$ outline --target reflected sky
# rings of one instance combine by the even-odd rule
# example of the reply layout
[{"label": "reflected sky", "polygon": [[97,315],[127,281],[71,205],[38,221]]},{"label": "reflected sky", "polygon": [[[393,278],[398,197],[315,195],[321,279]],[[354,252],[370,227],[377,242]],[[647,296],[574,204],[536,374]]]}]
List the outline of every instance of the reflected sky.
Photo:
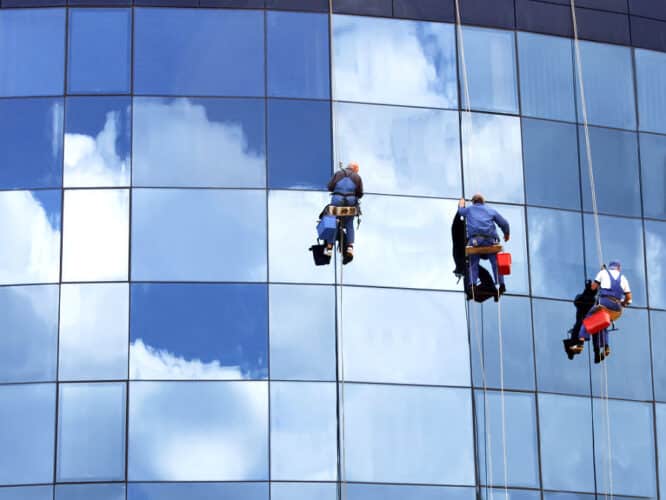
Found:
[{"label": "reflected sky", "polygon": [[344,328],[340,333],[344,338],[344,380],[371,382],[470,386],[469,351],[465,315],[464,296],[459,293],[451,293],[346,287],[343,294],[342,313]]},{"label": "reflected sky", "polygon": [[132,203],[132,279],[139,281],[159,280],[168,281],[266,281],[266,194],[262,191],[134,189]]},{"label": "reflected sky", "polygon": [[414,486],[402,485],[356,484],[352,483],[345,486],[345,492],[347,500],[440,500],[444,498],[448,500],[473,500],[475,497],[473,488],[458,487]]},{"label": "reflected sky", "polygon": [[[345,413],[346,479],[351,481],[444,484],[474,484],[474,468],[471,402],[470,390],[416,387],[345,384]],[[444,425],[433,415],[445,415],[456,425]]]},{"label": "reflected sky", "polygon": [[66,118],[66,128],[64,142],[64,187],[91,187],[130,186],[131,116],[131,98],[115,97],[73,97],[67,99]]},{"label": "reflected sky", "polygon": [[62,277],[63,281],[83,281],[126,280],[128,273],[129,247],[129,190],[86,190],[84,191],[66,191],[64,205],[63,270]]},{"label": "reflected sky", "polygon": [[[658,446],[660,450],[666,449],[666,405],[662,404],[655,404],[657,439]],[[659,494],[662,495],[666,494],[666,464],[663,460],[659,460]]]},{"label": "reflected sky", "polygon": [[129,434],[129,480],[207,481],[212,480],[268,480],[268,388],[266,382],[135,382],[130,384]]},{"label": "reflected sky", "polygon": [[0,192],[0,232],[3,236],[3,243],[0,247],[0,284],[55,282],[59,281],[60,250],[61,191],[22,191]]},{"label": "reflected sky", "polygon": [[221,500],[268,500],[268,483],[151,483],[129,483],[127,500],[182,500],[186,498],[190,500],[208,500],[212,499]]},{"label": "reflected sky", "polygon": [[634,50],[639,116],[639,129],[643,131],[649,131],[661,133],[666,133],[666,121],[663,116],[666,109],[666,102],[664,98],[663,89],[666,85],[666,56],[661,52],[636,49]]},{"label": "reflected sky", "polygon": [[265,117],[264,102],[260,100],[137,98],[134,102],[133,145],[133,184],[137,186],[148,186],[263,187],[265,183]]},{"label": "reflected sky", "polygon": [[267,335],[267,293],[265,285],[136,284],[132,288],[131,340],[130,351],[130,379],[223,379],[268,378]]},{"label": "reflected sky", "polygon": [[457,83],[455,53],[455,39],[453,26],[448,24],[337,15],[333,17],[334,55],[334,98],[340,100],[453,108],[457,107]]},{"label": "reflected sky", "polygon": [[662,219],[666,219],[666,136],[662,136],[650,134],[639,134],[641,171],[642,200],[643,204],[644,216]]},{"label": "reflected sky", "polygon": [[645,238],[648,278],[649,302],[651,307],[663,309],[666,309],[666,268],[664,263],[666,262],[666,223],[651,221],[645,221]]},{"label": "reflected sky", "polygon": [[652,353],[652,366],[654,378],[654,399],[660,401],[666,401],[666,337],[663,333],[666,322],[666,311],[653,311],[649,311],[651,331]]},{"label": "reflected sky", "polygon": [[93,484],[85,485],[81,484],[63,485],[56,486],[55,500],[89,500],[93,498],[96,500],[125,500],[125,484],[113,483],[115,484]]},{"label": "reflected sky", "polygon": [[58,325],[58,285],[49,286],[5,287],[0,288],[0,323],[0,359],[0,382],[55,381]]},{"label": "reflected sky", "polygon": [[414,108],[336,103],[336,144],[337,162],[352,159],[360,164],[365,187],[369,192],[389,194],[427,195],[445,197],[459,197],[461,190],[459,120],[457,112]]},{"label": "reflected sky", "polygon": [[[507,289],[509,293],[528,294],[529,286],[529,281],[525,223],[525,213],[523,207],[494,204],[493,207],[498,210],[505,219],[509,222],[511,231],[511,238],[509,242],[502,243],[505,252],[511,253],[512,262],[511,269],[511,274],[506,276]],[[481,265],[485,266],[492,273],[490,263],[486,260],[481,260]]]},{"label": "reflected sky", "polygon": [[53,500],[53,486],[29,486],[27,487],[22,487],[0,488],[0,500]]},{"label": "reflected sky", "polygon": [[61,287],[60,326],[59,379],[64,380],[88,380],[125,379],[127,375],[127,356],[129,301],[129,288],[127,284],[117,284],[66,284]]},{"label": "reflected sky", "polygon": [[464,180],[465,192],[468,198],[479,191],[490,201],[498,201],[524,203],[523,172],[520,121],[519,117],[473,113],[462,113],[462,122]]},{"label": "reflected sky", "polygon": [[[334,483],[271,483],[271,500],[311,500],[315,498],[319,500],[337,500],[337,485]],[[351,499],[352,497],[348,489],[347,498]]]}]

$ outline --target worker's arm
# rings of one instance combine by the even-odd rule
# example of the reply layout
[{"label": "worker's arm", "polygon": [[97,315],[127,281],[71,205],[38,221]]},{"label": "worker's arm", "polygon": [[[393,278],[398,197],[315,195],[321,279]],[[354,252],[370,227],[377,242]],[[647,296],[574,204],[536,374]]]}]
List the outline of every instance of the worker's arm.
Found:
[{"label": "worker's arm", "polygon": [[364,190],[362,178],[358,174],[354,174],[353,179],[356,185],[356,195],[358,199],[362,198],[364,194]]},{"label": "worker's arm", "polygon": [[327,187],[330,192],[332,192],[335,190],[335,186],[340,179],[341,171],[337,171],[333,176],[328,183]]},{"label": "worker's arm", "polygon": [[510,227],[508,221],[503,217],[496,211],[494,211],[493,221],[499,226],[503,233],[504,237],[504,241],[509,241],[510,237]]},{"label": "worker's arm", "polygon": [[468,210],[465,205],[466,205],[465,202],[464,198],[461,198],[459,201],[458,207],[458,211],[457,213],[462,216],[466,216],[468,211]]},{"label": "worker's arm", "polygon": [[624,299],[622,303],[624,307],[625,307],[629,306],[632,302],[632,293],[630,292],[626,292],[625,295]]}]

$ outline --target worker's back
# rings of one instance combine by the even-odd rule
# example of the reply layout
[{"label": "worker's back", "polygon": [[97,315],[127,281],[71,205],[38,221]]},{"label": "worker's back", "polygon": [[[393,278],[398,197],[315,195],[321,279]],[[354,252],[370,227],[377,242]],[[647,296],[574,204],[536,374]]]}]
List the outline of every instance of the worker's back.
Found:
[{"label": "worker's back", "polygon": [[477,203],[467,207],[466,214],[467,235],[469,239],[476,236],[484,236],[499,239],[498,236],[495,224],[497,217],[497,212],[492,208],[484,204]]}]

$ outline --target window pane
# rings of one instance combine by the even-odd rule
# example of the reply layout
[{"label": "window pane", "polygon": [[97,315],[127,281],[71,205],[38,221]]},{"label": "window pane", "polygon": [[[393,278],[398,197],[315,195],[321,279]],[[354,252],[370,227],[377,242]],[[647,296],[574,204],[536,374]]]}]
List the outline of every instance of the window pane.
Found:
[{"label": "window pane", "polygon": [[54,436],[55,424],[55,384],[50,384],[18,385],[0,386],[0,420],[3,424],[0,428],[0,463],[0,485],[11,484],[50,483],[53,479]]},{"label": "window pane", "polygon": [[[590,392],[589,367],[589,355],[585,353],[571,361],[562,353],[563,348],[562,339],[569,338],[569,329],[574,327],[576,311],[572,301],[556,301],[535,299],[532,303],[533,309],[537,375],[537,382],[539,391],[566,393],[589,396]],[[588,343],[586,350],[592,348]],[[578,293],[584,288],[582,284]]]},{"label": "window pane", "polygon": [[[581,215],[563,211],[532,208],[527,209],[532,291],[535,296],[572,300],[581,290],[584,284],[585,274],[583,250]],[[552,271],[557,267],[557,278],[553,276]]]},{"label": "window pane", "polygon": [[[203,481],[268,480],[268,399],[267,382],[135,382],[130,384],[129,434],[129,480]],[[168,412],[162,411],[165,406],[172,409]]]},{"label": "window pane", "polygon": [[331,111],[329,102],[269,99],[268,104],[268,165],[269,187],[274,188],[297,189],[324,189],[331,175]]},{"label": "window pane", "polygon": [[70,9],[69,28],[68,89],[70,93],[129,93],[130,88],[131,26],[131,14],[129,9]]},{"label": "window pane", "polygon": [[415,108],[338,103],[336,107],[336,142],[337,161],[345,162],[351,158],[360,164],[365,186],[374,193],[424,195],[447,197],[459,197],[461,192],[459,117],[458,112]]},{"label": "window pane", "polygon": [[534,397],[532,394],[487,392],[476,391],[477,444],[480,480],[481,484],[491,484],[504,486],[505,469],[509,486],[539,487],[539,468],[537,448],[537,435]]},{"label": "window pane", "polygon": [[268,500],[268,483],[173,483],[163,484],[155,483],[151,484],[131,483],[128,486],[128,500],[181,500],[185,498],[192,500]]},{"label": "window pane", "polygon": [[[641,216],[641,210],[637,137],[635,133],[593,127],[589,129],[595,187],[599,212],[616,215]],[[583,127],[579,127],[581,145],[579,150],[583,199],[585,211],[592,211],[589,170],[585,146],[585,137]]]},{"label": "window pane", "polygon": [[284,285],[270,285],[270,374],[272,379],[305,380],[335,380],[336,374],[335,304],[335,291],[333,287]]},{"label": "window pane", "polygon": [[66,118],[66,127],[64,143],[64,187],[99,187],[130,186],[131,102],[129,97],[75,97],[67,99]]},{"label": "window pane", "polygon": [[126,379],[128,371],[128,355],[127,351],[129,307],[129,288],[127,284],[72,284],[61,286],[59,376],[60,380],[87,380]]},{"label": "window pane", "polygon": [[84,191],[66,191],[64,205],[63,270],[63,281],[126,280],[128,272],[129,246],[129,190],[86,190]]},{"label": "window pane", "polygon": [[[483,387],[484,381],[487,387],[501,388],[501,370],[503,369],[504,387],[508,389],[517,389],[534,390],[534,368],[532,346],[532,331],[530,303],[528,298],[506,296],[502,298],[501,312],[493,301],[489,301],[478,306],[470,301],[469,316],[471,350],[475,387]],[[498,316],[502,317],[502,359],[500,355]],[[484,363],[482,368],[480,361],[482,354]]]},{"label": "window pane", "polygon": [[[662,404],[655,404],[658,451],[660,458],[666,449],[666,405]],[[662,495],[666,492],[666,464],[663,460],[659,460],[659,494]]]},{"label": "window pane", "polygon": [[528,204],[577,210],[581,209],[579,182],[578,147],[575,125],[523,118],[522,127],[526,192]]},{"label": "window pane", "polygon": [[645,225],[646,251],[648,275],[649,303],[651,307],[655,308],[666,309],[666,284],[664,280],[666,273],[664,266],[666,262],[666,223],[646,220]]},{"label": "window pane", "polygon": [[30,382],[55,380],[58,326],[58,285],[47,286],[1,287],[0,294],[0,329],[0,382]]},{"label": "window pane", "polygon": [[666,335],[664,335],[664,326],[666,323],[666,311],[656,311],[650,310],[649,312],[651,331],[652,355],[652,368],[654,376],[654,399],[660,401],[666,401]]},{"label": "window pane", "polygon": [[241,11],[198,9],[136,9],[135,15],[134,82],[136,94],[259,96],[264,95],[264,13],[260,11]]},{"label": "window pane", "polygon": [[[581,65],[585,90],[588,120],[590,124],[629,129],[636,129],[633,73],[631,55],[631,48],[585,41],[580,41],[580,47]],[[576,89],[579,123],[583,118],[583,111],[576,71]]]},{"label": "window pane", "polygon": [[647,134],[639,134],[640,147],[642,196],[644,216],[662,219],[666,219],[666,137],[662,136]]},{"label": "window pane", "polygon": [[448,500],[472,500],[476,498],[474,488],[425,486],[389,485],[356,484],[352,483],[344,486],[347,500],[440,500],[445,498]]},{"label": "window pane", "polygon": [[666,133],[666,120],[664,116],[666,112],[666,101],[663,90],[666,85],[666,55],[660,52],[636,49],[634,51],[635,56],[637,91],[638,95],[639,117],[640,130],[653,132]]},{"label": "window pane", "polygon": [[570,39],[520,32],[518,36],[518,45],[522,114],[529,116],[568,121],[575,121],[576,115],[574,96],[573,63],[572,43]]},{"label": "window pane", "polygon": [[335,384],[327,383],[273,382],[270,389],[271,393],[271,479],[276,480],[299,479],[297,480],[335,480],[337,476],[337,397]]},{"label": "window pane", "polygon": [[61,191],[26,191],[0,192],[0,232],[3,236],[3,243],[0,247],[0,284],[57,282],[59,278],[60,260]]},{"label": "window pane", "polygon": [[490,201],[498,201],[524,203],[524,195],[520,119],[516,117],[473,113],[462,113],[463,155],[465,192],[468,196],[481,191]]},{"label": "window pane", "polygon": [[0,163],[3,167],[0,171],[0,189],[61,187],[62,181],[62,148],[63,105],[61,99],[41,99],[18,99],[0,100],[0,116],[12,118],[0,121]]},{"label": "window pane", "polygon": [[517,81],[516,72],[515,43],[514,33],[509,31],[465,26],[462,30],[462,47],[464,51],[465,62],[459,59],[461,90],[465,84],[464,71],[466,75],[470,101],[468,104],[465,91],[461,91],[464,109],[468,107],[476,110],[518,113]]},{"label": "window pane", "polygon": [[43,95],[63,95],[65,55],[65,9],[53,9],[31,10],[3,10],[0,14],[0,96]]},{"label": "window pane", "polygon": [[[337,500],[337,485],[333,483],[271,483],[271,500],[310,500],[314,499],[323,500]],[[348,491],[347,498],[352,498]]]},{"label": "window pane", "polygon": [[34,486],[32,487],[16,487],[0,488],[0,500],[53,500],[53,486]]},{"label": "window pane", "polygon": [[[640,403],[624,401],[594,399],[595,454],[597,487],[598,494],[604,494],[613,490],[613,494],[652,497],[656,496],[655,471],[655,447],[653,433],[652,405],[648,403]],[[631,456],[631,461],[625,458]],[[613,468],[609,464],[609,458]]]},{"label": "window pane", "polygon": [[[496,204],[494,206],[506,219],[509,222],[511,230],[511,238],[509,242],[502,242],[504,251],[511,253],[512,259],[511,274],[506,277],[507,287],[508,293],[524,294],[528,294],[529,286],[527,250],[526,242],[525,219],[525,213],[523,207]],[[487,267],[490,271],[490,266],[487,261],[482,261]]]},{"label": "window pane", "polygon": [[[345,388],[345,429],[346,465],[345,477],[348,481],[447,484],[474,484],[474,453],[470,391],[463,389],[450,389],[417,387],[347,384]],[[432,415],[447,415],[451,422],[456,422],[456,426],[445,426]]]},{"label": "window pane", "polygon": [[543,488],[594,492],[595,485],[592,436],[592,423],[590,399],[585,398],[540,394],[538,398],[539,410],[541,458]]},{"label": "window pane", "polygon": [[[334,58],[333,90],[335,99],[341,100],[449,108],[457,108],[457,82],[455,54],[455,39],[453,26],[448,24],[337,15],[332,18]],[[388,59],[392,64],[385,64]]]},{"label": "window pane", "polygon": [[58,455],[57,480],[62,481],[76,481],[123,480],[125,475],[125,419],[126,383],[98,383],[96,384],[61,384],[59,394]]},{"label": "window pane", "polygon": [[55,500],[89,500],[94,498],[96,500],[125,500],[125,484],[84,484],[60,485],[56,486]]},{"label": "window pane", "polygon": [[323,14],[278,12],[267,12],[267,46],[268,94],[272,96],[321,98],[326,99],[330,98],[329,79],[329,49],[328,16]]},{"label": "window pane", "polygon": [[265,150],[264,103],[260,100],[138,98],[134,100],[133,185],[150,187],[163,186],[219,187],[265,187]]},{"label": "window pane", "polygon": [[145,284],[135,284],[132,288],[132,302],[130,361],[130,378],[135,379],[250,379],[268,378],[267,362],[267,291],[265,285]]},{"label": "window pane", "polygon": [[449,293],[350,287],[346,287],[342,298],[341,311],[343,326],[339,333],[344,339],[344,379],[355,381],[470,386],[469,352],[465,316],[464,296],[459,293]]},{"label": "window pane", "polygon": [[264,281],[266,277],[266,208],[265,193],[261,191],[135,189],[133,193],[132,208],[132,279],[142,281],[154,280],[167,281]]}]

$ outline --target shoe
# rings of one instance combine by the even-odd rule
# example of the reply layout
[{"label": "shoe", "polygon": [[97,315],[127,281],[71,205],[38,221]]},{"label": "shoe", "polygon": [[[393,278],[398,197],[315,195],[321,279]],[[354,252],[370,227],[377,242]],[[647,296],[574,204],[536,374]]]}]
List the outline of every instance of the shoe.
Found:
[{"label": "shoe", "polygon": [[506,293],[506,288],[505,284],[501,283],[499,287],[499,294],[502,295],[505,293]]},{"label": "shoe", "polygon": [[345,265],[352,261],[354,257],[353,251],[353,247],[350,245],[351,246],[347,246],[343,255],[343,265]]},{"label": "shoe", "polygon": [[326,247],[323,252],[324,255],[328,257],[331,257],[333,253],[333,248],[331,247]]},{"label": "shoe", "polygon": [[594,362],[595,364],[599,364],[602,360],[603,359],[601,354],[600,351],[596,350],[595,349],[594,358]]},{"label": "shoe", "polygon": [[604,357],[609,357],[611,353],[611,350],[609,346],[607,344],[604,349]]},{"label": "shoe", "polygon": [[352,256],[353,258],[354,250],[354,249],[352,245],[348,245],[346,248],[345,253]]}]

